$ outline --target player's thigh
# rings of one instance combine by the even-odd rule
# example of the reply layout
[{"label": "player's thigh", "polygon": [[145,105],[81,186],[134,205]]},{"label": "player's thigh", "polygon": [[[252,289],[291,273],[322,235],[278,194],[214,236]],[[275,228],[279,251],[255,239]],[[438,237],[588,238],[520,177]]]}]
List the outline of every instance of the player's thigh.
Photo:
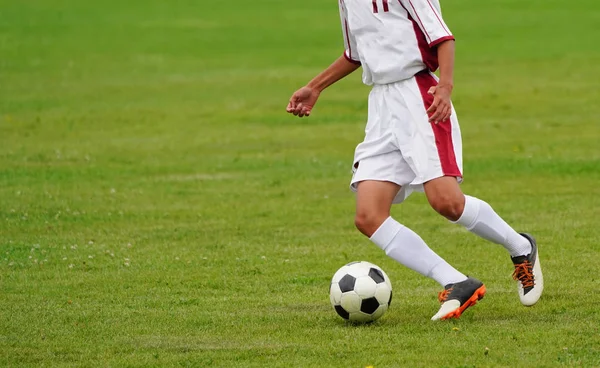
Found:
[{"label": "player's thigh", "polygon": [[357,162],[358,167],[355,170],[351,184],[351,189],[357,192],[357,211],[360,213],[368,212],[369,213],[389,213],[389,208],[400,192],[401,186],[409,184],[414,178],[414,174],[403,158],[399,151],[392,151],[367,157]]},{"label": "player's thigh", "polygon": [[356,208],[358,216],[389,216],[390,209],[394,199],[400,190],[402,186],[390,181],[370,180],[366,180],[357,183]]}]

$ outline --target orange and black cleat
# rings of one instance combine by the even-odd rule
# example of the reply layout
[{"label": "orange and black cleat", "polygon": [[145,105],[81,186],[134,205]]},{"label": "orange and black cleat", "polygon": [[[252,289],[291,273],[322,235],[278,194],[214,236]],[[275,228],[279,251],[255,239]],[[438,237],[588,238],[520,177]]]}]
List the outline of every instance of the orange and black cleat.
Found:
[{"label": "orange and black cleat", "polygon": [[430,320],[443,320],[453,318],[459,318],[464,311],[471,306],[475,305],[477,301],[483,298],[486,292],[485,285],[480,281],[474,278],[469,277],[464,281],[458,283],[446,285],[444,291],[440,292],[438,298],[442,304],[438,313],[433,316]]}]

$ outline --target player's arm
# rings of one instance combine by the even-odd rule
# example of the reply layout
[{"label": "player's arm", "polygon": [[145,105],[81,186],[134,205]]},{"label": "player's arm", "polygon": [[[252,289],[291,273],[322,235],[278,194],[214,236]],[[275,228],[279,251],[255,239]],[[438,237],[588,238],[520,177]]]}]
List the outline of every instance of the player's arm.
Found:
[{"label": "player's arm", "polygon": [[453,85],[454,53],[454,37],[442,18],[439,0],[399,0],[402,5],[422,31],[429,48],[436,48],[440,73],[440,82],[436,87],[432,87],[428,92],[434,96],[434,101],[428,110],[429,120],[432,122],[438,123],[449,118],[452,110],[451,106],[450,97]]},{"label": "player's arm", "polygon": [[353,72],[360,67],[360,63],[353,62],[347,58],[346,54],[342,55],[336,61],[310,81],[307,85],[301,88],[292,95],[288,104],[286,111],[300,117],[309,116],[320,95],[323,90]]},{"label": "player's arm", "polygon": [[429,93],[434,95],[434,100],[427,112],[430,116],[429,121],[436,123],[446,120],[450,117],[452,109],[451,100],[450,96],[453,88],[453,77],[455,54],[455,40],[447,40],[437,45],[438,60],[439,66],[439,72],[440,76],[438,85],[430,89]]},{"label": "player's arm", "polygon": [[339,3],[340,18],[344,40],[344,53],[332,64],[308,83],[308,85],[300,89],[293,94],[287,107],[288,112],[300,117],[309,116],[320,94],[324,89],[353,72],[360,66],[359,56],[357,52],[357,45],[356,40],[348,24],[347,10],[344,1],[340,0]]},{"label": "player's arm", "polygon": [[356,62],[350,61],[344,54],[336,60],[326,69],[308,83],[307,87],[315,89],[319,92],[323,91],[324,89],[353,72],[360,67],[361,64]]}]

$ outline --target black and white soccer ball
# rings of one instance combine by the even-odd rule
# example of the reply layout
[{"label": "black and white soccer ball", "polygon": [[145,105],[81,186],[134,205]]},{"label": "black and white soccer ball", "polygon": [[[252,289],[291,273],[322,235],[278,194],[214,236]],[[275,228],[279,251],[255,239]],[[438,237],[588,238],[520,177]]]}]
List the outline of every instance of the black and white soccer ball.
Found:
[{"label": "black and white soccer ball", "polygon": [[344,319],[354,322],[362,323],[374,321],[382,316],[388,309],[392,299],[392,286],[388,277],[381,268],[371,263],[364,261],[360,261],[350,263],[340,268],[333,276],[330,287],[330,301],[336,312]]}]

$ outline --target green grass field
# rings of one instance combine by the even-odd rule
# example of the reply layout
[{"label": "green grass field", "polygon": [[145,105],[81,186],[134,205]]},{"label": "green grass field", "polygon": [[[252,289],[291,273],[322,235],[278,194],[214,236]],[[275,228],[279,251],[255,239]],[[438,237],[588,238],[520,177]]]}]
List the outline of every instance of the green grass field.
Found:
[{"label": "green grass field", "polygon": [[[348,189],[353,149],[363,136],[368,89],[356,73],[324,93],[311,118],[300,120],[284,113],[289,95],[343,52],[336,1],[309,0],[302,2],[259,0],[251,2],[144,1],[0,0],[0,365],[16,367],[64,366],[159,367],[509,367],[600,366],[598,267],[600,263],[600,91],[600,49],[594,44],[600,35],[600,10],[595,0],[563,1],[553,0],[443,1],[445,18],[458,39],[454,100],[460,117],[464,140],[465,192],[486,200],[511,224],[538,237],[546,282],[545,294],[536,306],[524,309],[518,301],[510,260],[502,247],[485,242],[436,215],[418,194],[392,212],[397,219],[421,234],[431,247],[462,271],[485,281],[489,290],[486,298],[456,321],[434,323],[428,320],[437,310],[439,285],[395,263],[353,228],[354,197]],[[395,295],[391,308],[382,319],[368,326],[347,325],[333,312],[328,299],[329,279],[340,266],[352,260],[368,260],[381,266],[391,278]]]}]

